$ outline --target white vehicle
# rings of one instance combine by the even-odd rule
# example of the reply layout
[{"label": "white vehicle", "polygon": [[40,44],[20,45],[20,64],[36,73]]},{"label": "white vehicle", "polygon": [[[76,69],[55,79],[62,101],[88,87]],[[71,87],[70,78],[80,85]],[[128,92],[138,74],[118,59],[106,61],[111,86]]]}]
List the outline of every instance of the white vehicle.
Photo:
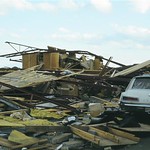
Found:
[{"label": "white vehicle", "polygon": [[146,113],[150,114],[150,74],[145,74],[145,75],[133,77],[126,89],[124,93],[123,91],[120,97],[120,106],[122,110],[130,111],[131,112],[137,111],[148,112]]}]

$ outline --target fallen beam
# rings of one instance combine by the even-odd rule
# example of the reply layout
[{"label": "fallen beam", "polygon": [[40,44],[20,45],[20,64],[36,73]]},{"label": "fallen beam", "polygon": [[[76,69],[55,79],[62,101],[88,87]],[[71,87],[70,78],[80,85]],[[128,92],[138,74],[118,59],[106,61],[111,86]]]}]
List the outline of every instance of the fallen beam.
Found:
[{"label": "fallen beam", "polygon": [[1,82],[0,83],[0,84],[9,88],[15,90],[28,94],[29,94],[33,97],[35,97],[45,102],[50,102],[57,105],[71,110],[72,112],[79,113],[79,111],[75,108],[70,106],[57,101],[49,99],[34,93],[32,93],[24,89],[18,88],[14,86]]},{"label": "fallen beam", "polygon": [[125,76],[136,71],[141,69],[142,68],[149,66],[150,66],[150,60],[144,62],[143,63],[139,64],[136,65],[126,69],[117,73],[112,76],[114,77],[121,76]]}]

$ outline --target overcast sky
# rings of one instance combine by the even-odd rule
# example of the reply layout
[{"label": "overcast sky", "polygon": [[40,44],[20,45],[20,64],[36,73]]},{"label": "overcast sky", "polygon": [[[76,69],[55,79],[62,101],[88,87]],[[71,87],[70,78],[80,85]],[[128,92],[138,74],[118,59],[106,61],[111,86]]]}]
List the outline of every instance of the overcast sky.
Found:
[{"label": "overcast sky", "polygon": [[[0,0],[0,55],[7,53],[12,53],[16,51],[4,42],[9,41],[23,44],[41,48],[47,48],[48,45],[69,50],[86,50],[106,58],[113,57],[113,60],[128,65],[143,62],[150,59],[150,0]],[[5,58],[0,58],[0,67],[9,66],[21,66],[21,64],[12,62]]]}]

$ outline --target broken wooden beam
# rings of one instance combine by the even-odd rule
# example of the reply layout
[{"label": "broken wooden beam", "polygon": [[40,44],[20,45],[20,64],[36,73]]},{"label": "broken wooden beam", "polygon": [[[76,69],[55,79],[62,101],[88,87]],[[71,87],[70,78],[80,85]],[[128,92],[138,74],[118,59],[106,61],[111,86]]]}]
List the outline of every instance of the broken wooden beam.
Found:
[{"label": "broken wooden beam", "polygon": [[95,127],[87,126],[70,126],[71,129],[73,133],[77,135],[83,139],[87,140],[98,145],[103,147],[110,146],[116,146],[123,145],[136,144],[138,143],[140,139],[137,137],[135,137],[135,135],[124,132],[126,133],[123,133],[123,132],[119,130],[114,132],[110,132],[113,130],[104,130],[108,127],[106,126],[99,126]]},{"label": "broken wooden beam", "polygon": [[141,69],[142,68],[149,66],[150,66],[150,60],[149,60],[147,61],[146,61],[142,63],[138,64],[126,69],[119,72],[113,75],[112,77],[125,76],[136,71]]},{"label": "broken wooden beam", "polygon": [[112,141],[118,143],[120,142],[118,137],[113,134],[112,134],[108,132],[106,132],[100,129],[98,129],[94,127],[90,126],[91,127],[88,127],[94,131],[96,131],[98,135],[104,138]]},{"label": "broken wooden beam", "polygon": [[73,112],[78,113],[80,112],[75,108],[70,106],[57,101],[49,99],[45,97],[41,96],[38,94],[32,93],[24,89],[15,87],[16,86],[11,85],[1,82],[0,83],[1,85],[5,86],[14,90],[16,90],[27,94],[31,94],[30,95],[35,97],[45,102],[50,102],[55,104],[59,106],[61,106],[65,108],[69,109]]},{"label": "broken wooden beam", "polygon": [[129,133],[119,130],[115,129],[111,127],[108,127],[109,131],[115,135],[116,135],[129,139],[133,141],[138,142],[140,141],[140,138],[137,137],[133,134]]}]

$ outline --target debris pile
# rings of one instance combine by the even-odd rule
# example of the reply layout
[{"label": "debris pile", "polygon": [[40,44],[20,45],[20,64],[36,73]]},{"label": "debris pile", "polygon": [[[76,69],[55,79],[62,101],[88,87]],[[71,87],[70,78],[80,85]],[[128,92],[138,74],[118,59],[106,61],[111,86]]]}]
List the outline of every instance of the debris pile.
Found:
[{"label": "debris pile", "polygon": [[[82,149],[97,149],[101,148],[105,149],[113,147],[129,145],[138,143],[141,139],[134,133],[138,131],[150,132],[150,127],[135,121],[133,121],[135,118],[128,113],[121,110],[118,102],[120,94],[126,87],[132,77],[145,73],[150,71],[150,60],[142,63],[130,66],[126,66],[108,59],[90,53],[86,51],[69,51],[48,47],[48,50],[37,52],[37,48],[26,52],[1,55],[1,57],[12,57],[22,55],[23,57],[23,69],[19,69],[9,72],[1,73],[0,80],[0,144],[2,148],[13,149],[27,149],[32,150],[47,149],[51,150]],[[109,61],[122,66],[117,68],[108,67]],[[94,58],[94,60],[85,58],[85,54],[87,54]],[[77,58],[75,54],[81,54],[81,57]],[[108,60],[104,66],[103,60]],[[125,116],[128,120],[124,121]],[[34,62],[34,56],[37,63]]]}]

